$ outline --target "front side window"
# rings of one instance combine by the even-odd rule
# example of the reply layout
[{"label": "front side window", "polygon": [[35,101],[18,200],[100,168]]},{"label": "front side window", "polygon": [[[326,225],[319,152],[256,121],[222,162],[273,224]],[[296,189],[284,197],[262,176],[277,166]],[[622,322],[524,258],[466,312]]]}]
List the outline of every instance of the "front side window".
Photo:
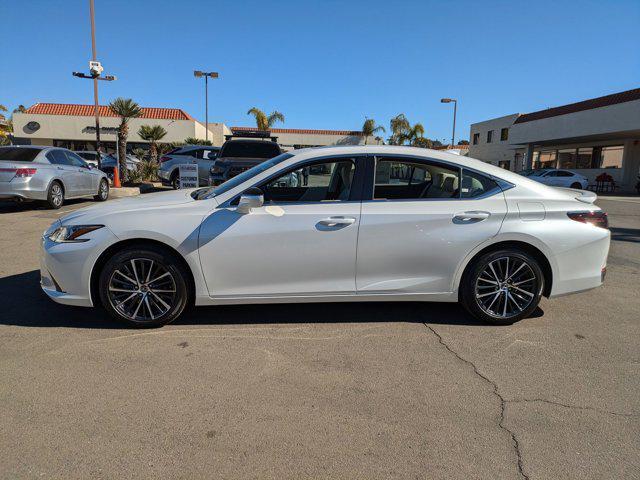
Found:
[{"label": "front side window", "polygon": [[351,192],[355,170],[355,158],[346,158],[316,163],[294,168],[260,186],[264,194],[265,203],[288,203],[295,202],[300,203],[334,201],[344,201],[349,200]]},{"label": "front side window", "polygon": [[459,182],[459,169],[438,163],[424,162],[387,158],[377,158],[375,174],[374,199],[383,200],[410,200],[436,198],[458,198],[459,194],[458,186]]}]

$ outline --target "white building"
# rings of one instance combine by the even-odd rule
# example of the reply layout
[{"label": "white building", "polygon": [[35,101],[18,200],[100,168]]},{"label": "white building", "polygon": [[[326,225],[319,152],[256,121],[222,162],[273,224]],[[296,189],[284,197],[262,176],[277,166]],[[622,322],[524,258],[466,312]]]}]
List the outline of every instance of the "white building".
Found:
[{"label": "white building", "polygon": [[515,114],[473,124],[470,133],[470,156],[517,171],[529,168],[563,168],[577,171],[593,182],[600,173],[607,172],[623,190],[633,190],[640,167],[640,88],[526,114]]},{"label": "white building", "polygon": [[[94,105],[38,103],[29,108],[23,113],[13,114],[14,138],[16,143],[26,144],[58,146],[75,150],[96,150]],[[160,125],[167,131],[167,135],[162,139],[162,143],[175,143],[182,142],[189,137],[205,139],[206,131],[204,124],[198,121],[182,109],[174,108],[156,108],[142,107],[142,116],[129,120],[128,148],[145,147],[145,142],[136,134],[141,125]],[[272,136],[278,137],[278,143],[286,150],[314,146],[363,144],[365,140],[361,131],[337,130],[319,130],[276,128],[271,130]],[[107,152],[114,152],[116,148],[116,135],[120,119],[106,106],[99,106],[101,141]],[[231,130],[238,131],[255,130],[255,127],[234,127],[230,129],[223,123],[209,123],[208,137],[214,145],[219,146],[225,141],[225,135],[232,134]],[[367,141],[371,145],[379,142],[371,136]]]}]

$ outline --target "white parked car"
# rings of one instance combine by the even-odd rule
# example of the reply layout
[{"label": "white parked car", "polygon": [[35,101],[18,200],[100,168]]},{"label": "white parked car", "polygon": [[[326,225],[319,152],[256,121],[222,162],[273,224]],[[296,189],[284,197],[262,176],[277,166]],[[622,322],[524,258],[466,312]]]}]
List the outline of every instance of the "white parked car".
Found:
[{"label": "white parked car", "polygon": [[530,170],[527,175],[531,179],[550,186],[587,190],[588,185],[588,179],[584,176],[568,170],[560,169],[542,169],[538,170]]},{"label": "white parked car", "polygon": [[[543,295],[553,297],[596,287],[603,282],[610,240],[606,214],[593,204],[596,194],[548,187],[516,174],[471,158],[424,149],[386,146],[353,146],[297,150],[266,161],[218,186],[151,194],[76,211],[54,223],[43,235],[41,273],[42,289],[58,303],[88,307],[102,305],[112,316],[138,326],[158,326],[176,319],[188,304],[203,305],[298,302],[385,301],[461,301],[471,314],[490,323],[509,323],[530,315]],[[306,170],[306,178],[294,186],[286,179]]]}]

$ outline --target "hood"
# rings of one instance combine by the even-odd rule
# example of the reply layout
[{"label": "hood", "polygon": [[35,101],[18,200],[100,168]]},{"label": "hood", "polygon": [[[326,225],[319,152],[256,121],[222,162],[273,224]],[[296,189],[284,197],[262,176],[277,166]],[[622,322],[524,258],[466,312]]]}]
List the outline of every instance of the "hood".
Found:
[{"label": "hood", "polygon": [[61,218],[62,224],[82,224],[97,218],[134,210],[141,210],[152,209],[193,202],[195,201],[191,196],[192,189],[187,190],[178,190],[145,194],[113,200],[109,200],[104,203],[83,208],[75,211]]}]

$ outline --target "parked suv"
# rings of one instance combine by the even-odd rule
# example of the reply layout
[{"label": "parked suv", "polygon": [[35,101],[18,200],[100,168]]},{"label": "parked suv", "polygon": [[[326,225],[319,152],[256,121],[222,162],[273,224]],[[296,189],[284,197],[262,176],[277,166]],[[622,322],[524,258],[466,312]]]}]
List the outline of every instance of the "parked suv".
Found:
[{"label": "parked suv", "polygon": [[179,187],[178,165],[188,163],[194,163],[198,165],[199,182],[201,186],[207,186],[210,169],[221,147],[194,145],[186,145],[188,146],[179,147],[169,152],[160,158],[160,165],[158,174],[163,184],[172,186],[175,190]]},{"label": "parked suv", "polygon": [[[216,160],[211,168],[209,183],[211,185],[218,185],[253,167],[258,164],[280,155],[282,151],[276,141],[275,137],[268,137],[268,133],[265,135],[255,135],[259,138],[250,139],[246,138],[236,139],[231,138],[240,135],[227,136],[227,140],[223,145]],[[241,137],[248,137],[246,133]]]}]

